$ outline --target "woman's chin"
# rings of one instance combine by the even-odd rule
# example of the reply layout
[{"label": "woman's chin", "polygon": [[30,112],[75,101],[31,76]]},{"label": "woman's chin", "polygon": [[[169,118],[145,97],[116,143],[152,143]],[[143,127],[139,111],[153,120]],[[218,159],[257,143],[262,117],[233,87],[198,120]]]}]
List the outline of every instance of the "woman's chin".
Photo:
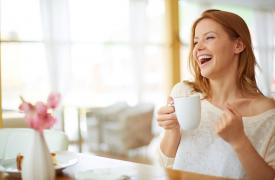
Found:
[{"label": "woman's chin", "polygon": [[211,73],[208,71],[202,70],[200,71],[201,75],[202,76],[206,78],[209,78]]}]

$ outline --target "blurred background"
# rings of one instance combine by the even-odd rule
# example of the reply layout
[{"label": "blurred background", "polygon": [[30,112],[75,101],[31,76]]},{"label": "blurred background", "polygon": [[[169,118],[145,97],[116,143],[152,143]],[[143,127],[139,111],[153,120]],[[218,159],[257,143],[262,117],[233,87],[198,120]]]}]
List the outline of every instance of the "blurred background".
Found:
[{"label": "blurred background", "polygon": [[157,147],[160,131],[155,120],[155,113],[158,108],[166,103],[166,99],[172,86],[182,80],[192,80],[192,76],[188,68],[187,61],[190,33],[192,23],[205,9],[214,8],[234,12],[244,18],[250,29],[258,65],[257,72],[257,81],[263,93],[271,97],[275,97],[275,30],[275,0],[132,0],[0,0],[0,23],[1,33],[0,40],[2,111],[3,127],[26,127],[24,120],[18,110],[21,96],[30,101],[46,100],[48,94],[52,91],[59,91],[62,96],[62,104],[55,113],[58,120],[55,128],[65,131],[71,142],[70,151],[87,152],[105,156],[153,164],[154,149]]}]

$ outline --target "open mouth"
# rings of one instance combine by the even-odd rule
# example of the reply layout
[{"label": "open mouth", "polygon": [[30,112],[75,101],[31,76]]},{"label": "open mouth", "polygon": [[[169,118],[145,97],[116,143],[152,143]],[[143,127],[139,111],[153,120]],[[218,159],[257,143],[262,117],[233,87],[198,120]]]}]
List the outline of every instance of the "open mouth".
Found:
[{"label": "open mouth", "polygon": [[201,66],[202,65],[208,62],[212,59],[212,56],[210,55],[200,55],[199,57],[198,55],[198,59]]}]

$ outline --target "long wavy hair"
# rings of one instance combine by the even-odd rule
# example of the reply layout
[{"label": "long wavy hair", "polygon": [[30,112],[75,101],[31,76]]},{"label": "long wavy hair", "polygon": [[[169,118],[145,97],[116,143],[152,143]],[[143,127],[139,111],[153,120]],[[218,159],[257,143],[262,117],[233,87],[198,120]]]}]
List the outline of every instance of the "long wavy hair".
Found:
[{"label": "long wavy hair", "polygon": [[243,19],[239,16],[233,13],[219,10],[211,9],[212,10],[207,10],[202,13],[201,17],[196,20],[193,25],[192,28],[191,43],[190,41],[191,46],[189,54],[189,67],[195,78],[193,82],[187,82],[194,90],[203,94],[204,98],[211,98],[212,95],[209,80],[201,75],[199,67],[193,56],[194,43],[193,41],[195,34],[195,29],[198,23],[202,20],[207,18],[213,20],[222,26],[225,31],[229,36],[233,40],[239,38],[245,44],[245,49],[240,53],[238,65],[238,74],[237,79],[238,77],[237,83],[239,89],[240,87],[241,92],[245,92],[253,95],[262,94],[257,86],[255,76],[255,71],[256,61],[255,56],[253,52],[251,38],[249,30],[247,25]]}]

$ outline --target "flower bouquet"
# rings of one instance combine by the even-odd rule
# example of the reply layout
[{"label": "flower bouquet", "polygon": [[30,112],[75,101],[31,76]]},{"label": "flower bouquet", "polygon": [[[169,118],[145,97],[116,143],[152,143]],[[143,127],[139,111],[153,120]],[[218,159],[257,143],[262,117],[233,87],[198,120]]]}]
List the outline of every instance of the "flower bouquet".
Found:
[{"label": "flower bouquet", "polygon": [[21,97],[22,102],[19,107],[19,110],[25,114],[25,119],[29,127],[34,129],[34,134],[32,143],[28,146],[30,147],[28,152],[24,156],[22,168],[22,180],[35,180],[39,179],[44,180],[55,180],[55,172],[51,156],[44,136],[43,130],[51,128],[56,122],[56,118],[52,114],[53,111],[58,105],[61,97],[59,93],[51,93],[48,98],[46,103],[39,101],[34,104],[30,103],[26,101]]},{"label": "flower bouquet", "polygon": [[51,111],[55,109],[58,105],[61,97],[59,93],[51,93],[48,97],[47,103],[46,103],[39,101],[34,105],[28,102],[27,102],[21,97],[22,102],[19,107],[20,111],[25,113],[25,119],[29,127],[30,127],[36,130],[41,133],[42,133],[44,129],[46,129],[50,128],[55,124],[56,120],[53,116],[52,117]]}]

